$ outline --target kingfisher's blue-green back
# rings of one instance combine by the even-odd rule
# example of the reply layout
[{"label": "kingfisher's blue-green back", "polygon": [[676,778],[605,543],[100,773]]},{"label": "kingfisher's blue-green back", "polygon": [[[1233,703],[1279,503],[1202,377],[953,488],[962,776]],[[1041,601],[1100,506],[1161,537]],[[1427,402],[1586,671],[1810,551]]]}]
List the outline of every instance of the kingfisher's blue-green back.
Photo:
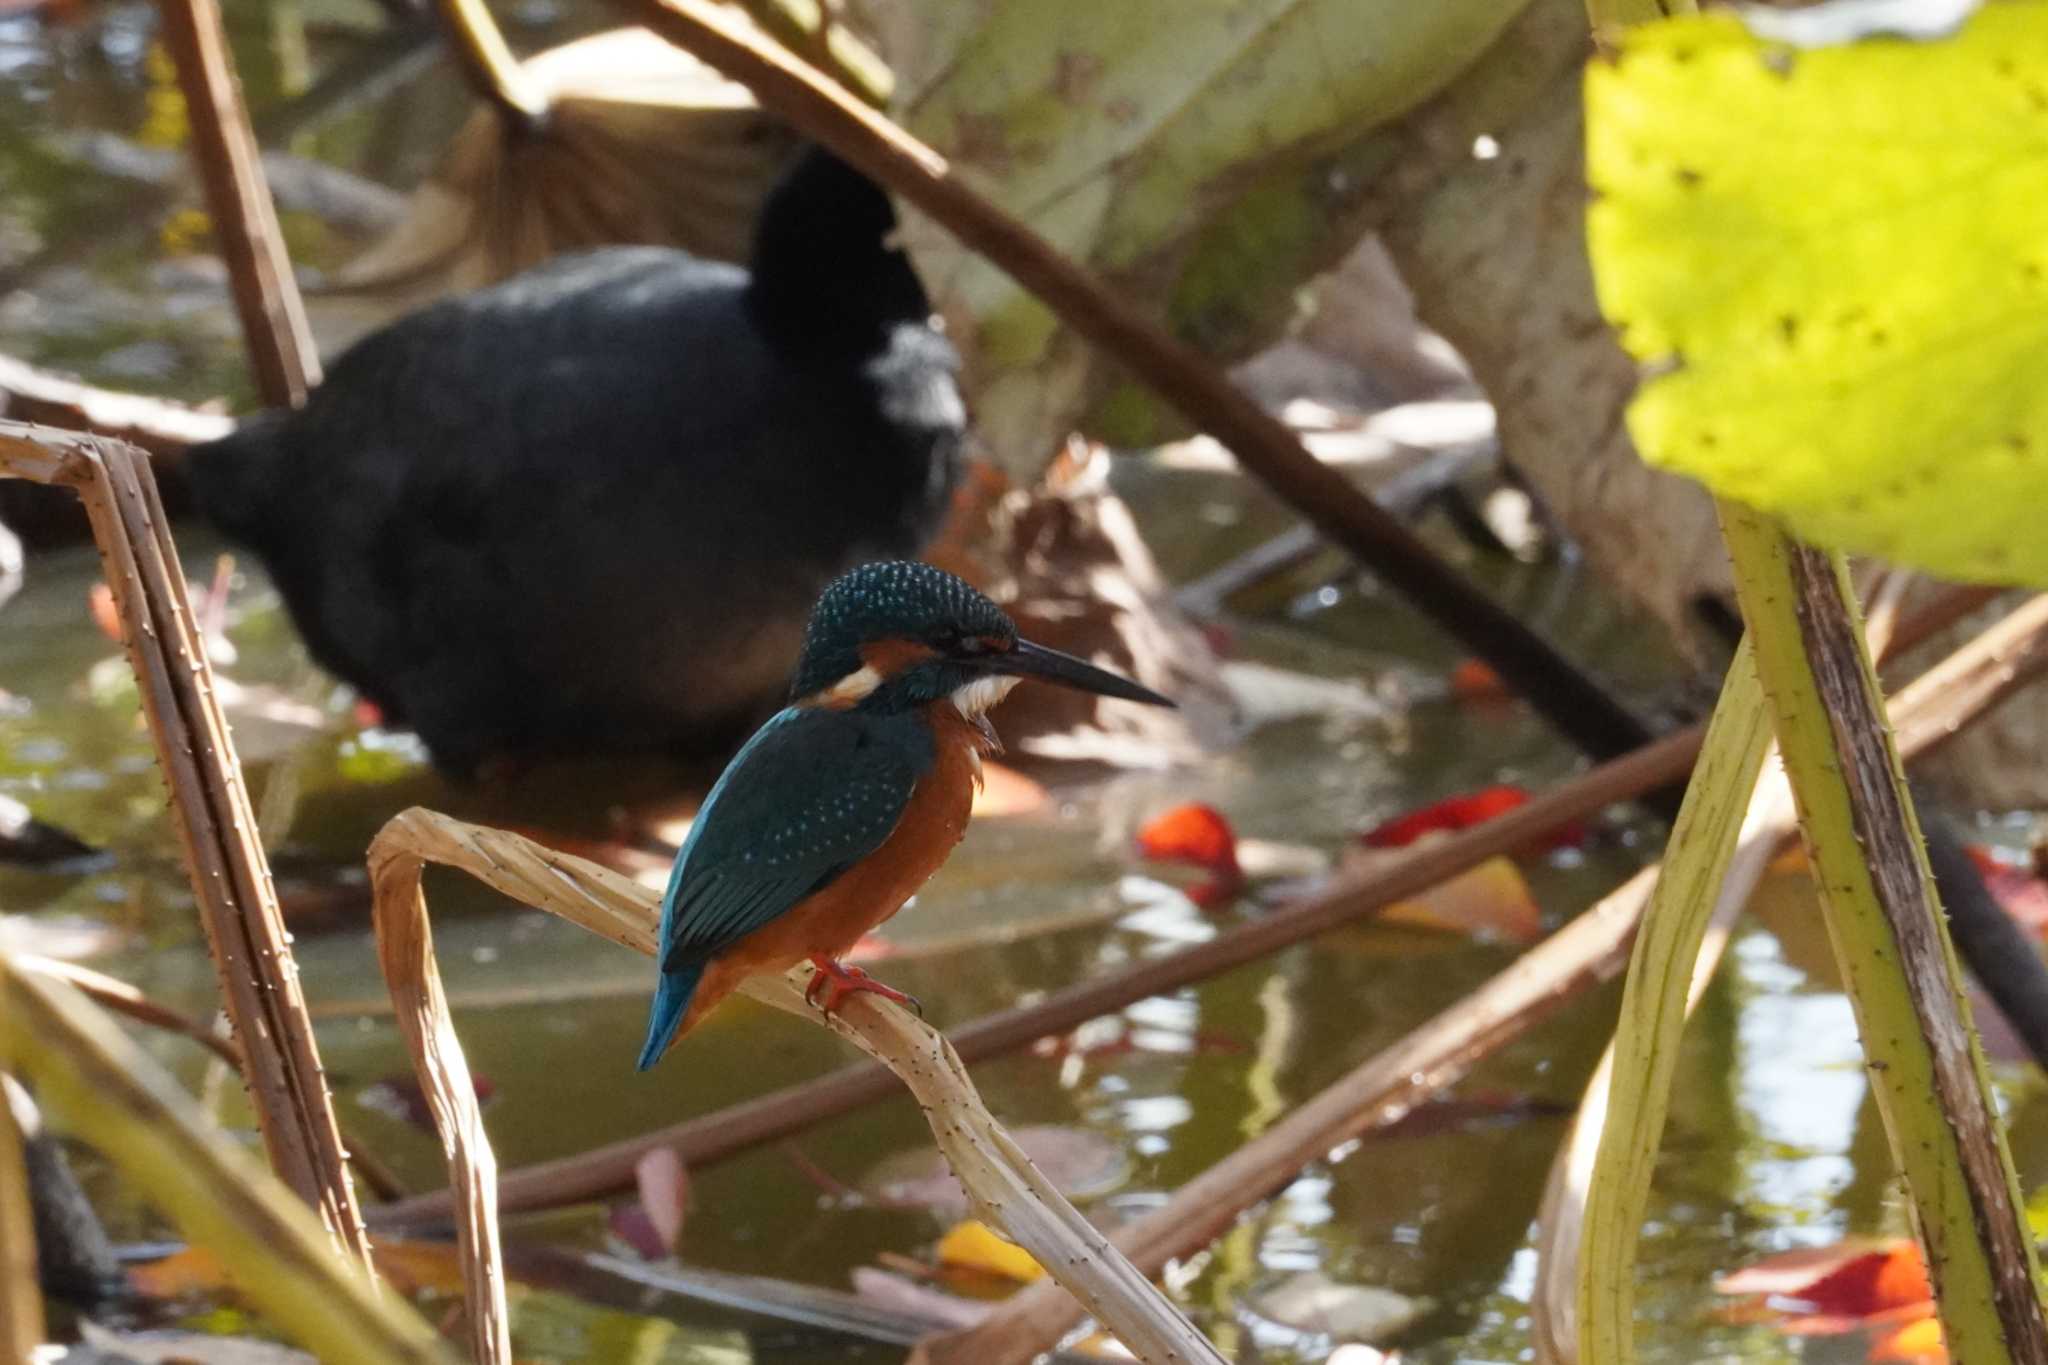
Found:
[{"label": "kingfisher's blue-green back", "polygon": [[709,960],[817,892],[881,847],[897,827],[919,778],[931,769],[935,756],[931,732],[915,714],[791,707],[775,715],[735,756],[705,800],[677,859],[663,902],[658,959],[661,971],[648,1036],[638,1064],[643,1071],[657,1061],[674,1035]]}]

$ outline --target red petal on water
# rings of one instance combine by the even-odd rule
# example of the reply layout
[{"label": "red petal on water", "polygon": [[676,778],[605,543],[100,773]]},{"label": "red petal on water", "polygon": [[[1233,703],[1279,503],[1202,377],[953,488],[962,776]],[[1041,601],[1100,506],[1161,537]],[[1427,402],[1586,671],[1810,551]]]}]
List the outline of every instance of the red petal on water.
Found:
[{"label": "red petal on water", "polygon": [[1226,818],[1212,806],[1191,802],[1171,809],[1145,824],[1136,835],[1137,849],[1146,858],[1195,866],[1211,873],[1211,879],[1187,890],[1190,899],[1207,908],[1227,903],[1243,890],[1247,882],[1238,860],[1236,834]]},{"label": "red petal on water", "polygon": [[1784,1323],[1787,1329],[1809,1334],[1846,1330],[1878,1315],[1914,1310],[1932,1301],[1932,1292],[1921,1250],[1910,1238],[1878,1243],[1848,1243],[1836,1247],[1809,1249],[1769,1258],[1716,1281],[1716,1290],[1727,1294],[1766,1294],[1796,1300],[1808,1311]]},{"label": "red petal on water", "polygon": [[1490,665],[1476,658],[1466,658],[1455,665],[1449,674],[1449,684],[1452,695],[1462,701],[1492,703],[1510,700],[1513,694],[1502,678]]},{"label": "red petal on water", "polygon": [[[1370,848],[1403,848],[1427,834],[1457,832],[1482,823],[1527,803],[1532,797],[1523,787],[1501,784],[1447,797],[1386,821],[1360,836],[1360,841]],[[1584,825],[1570,821],[1538,845],[1545,850],[1583,845],[1587,836]]]}]

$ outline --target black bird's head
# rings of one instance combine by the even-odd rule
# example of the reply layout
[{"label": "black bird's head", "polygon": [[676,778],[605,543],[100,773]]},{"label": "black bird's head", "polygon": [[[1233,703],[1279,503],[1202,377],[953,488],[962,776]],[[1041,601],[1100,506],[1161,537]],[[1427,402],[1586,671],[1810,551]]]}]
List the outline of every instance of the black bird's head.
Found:
[{"label": "black bird's head", "polygon": [[898,220],[887,191],[825,148],[813,145],[801,153],[763,202],[756,227],[750,266],[750,293],[763,323],[782,344],[807,351],[870,347],[895,324],[926,325],[932,307],[906,253],[894,238]]},{"label": "black bird's head", "polygon": [[1104,696],[1169,707],[1175,703],[1137,683],[1063,653],[1019,639],[1015,625],[995,603],[958,577],[919,562],[889,561],[856,567],[827,586],[811,616],[792,692],[794,704],[832,709],[910,710],[949,697],[966,718],[976,721],[1020,680],[1037,679]]}]

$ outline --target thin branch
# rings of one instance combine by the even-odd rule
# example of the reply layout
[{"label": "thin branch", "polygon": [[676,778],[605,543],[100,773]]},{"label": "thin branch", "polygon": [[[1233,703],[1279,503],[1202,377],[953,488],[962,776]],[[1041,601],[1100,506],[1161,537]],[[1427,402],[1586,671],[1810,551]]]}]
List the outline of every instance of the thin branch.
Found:
[{"label": "thin branch", "polygon": [[223,437],[233,429],[233,420],[223,413],[204,412],[169,400],[93,387],[75,379],[33,367],[13,357],[0,354],[0,417],[83,431],[128,441],[156,456],[180,453],[189,446]]},{"label": "thin branch", "polygon": [[164,35],[176,63],[192,132],[194,153],[206,190],[218,243],[226,260],[252,368],[265,401],[271,405],[297,407],[320,381],[320,366],[251,129],[216,0],[161,0]]},{"label": "thin branch", "polygon": [[169,529],[144,454],[120,442],[0,421],[0,474],[72,488],[85,505],[123,624],[123,637],[172,801],[170,805],[230,1020],[244,1050],[256,1116],[273,1166],[287,1184],[316,1208],[341,1249],[367,1262],[367,1238],[344,1163],[344,1151],[275,892]]},{"label": "thin branch", "polygon": [[79,964],[19,953],[12,958],[17,967],[62,980],[105,1009],[185,1037],[206,1048],[238,1074],[245,1074],[246,1065],[242,1052],[233,1040],[221,1036],[211,1027],[151,1000],[133,985]]}]

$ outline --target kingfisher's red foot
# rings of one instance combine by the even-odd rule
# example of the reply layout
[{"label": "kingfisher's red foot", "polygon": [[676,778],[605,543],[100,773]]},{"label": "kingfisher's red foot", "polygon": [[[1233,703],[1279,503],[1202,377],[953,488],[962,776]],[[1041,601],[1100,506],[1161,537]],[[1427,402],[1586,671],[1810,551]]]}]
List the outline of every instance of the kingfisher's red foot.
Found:
[{"label": "kingfisher's red foot", "polygon": [[838,1012],[846,997],[860,993],[872,993],[914,1010],[922,1017],[922,1007],[916,998],[877,981],[859,968],[845,965],[829,957],[813,956],[810,960],[816,971],[805,992],[806,1000],[828,1014]]}]

